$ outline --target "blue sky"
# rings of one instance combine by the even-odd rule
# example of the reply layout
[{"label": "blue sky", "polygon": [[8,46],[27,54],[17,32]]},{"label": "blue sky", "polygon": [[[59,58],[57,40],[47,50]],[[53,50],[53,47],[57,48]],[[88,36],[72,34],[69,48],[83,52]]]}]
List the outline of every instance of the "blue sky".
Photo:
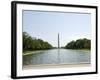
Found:
[{"label": "blue sky", "polygon": [[69,13],[61,12],[54,12],[38,11],[30,11],[24,10],[23,13],[23,32],[26,32],[33,37],[39,38],[43,40],[48,42],[54,46],[57,47],[58,43],[57,45],[57,37],[59,32],[60,36],[60,46],[64,46],[69,42],[73,40],[75,40],[81,38],[86,38],[91,39],[91,14],[81,13],[73,13],[67,12]]}]

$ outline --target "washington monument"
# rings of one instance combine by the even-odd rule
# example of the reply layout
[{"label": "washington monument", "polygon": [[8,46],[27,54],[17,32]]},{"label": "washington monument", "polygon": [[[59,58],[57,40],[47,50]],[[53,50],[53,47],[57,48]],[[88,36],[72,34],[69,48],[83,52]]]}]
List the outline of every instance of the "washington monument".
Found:
[{"label": "washington monument", "polygon": [[59,38],[59,34],[58,32],[58,50],[60,48],[60,44],[59,43],[60,43]]}]

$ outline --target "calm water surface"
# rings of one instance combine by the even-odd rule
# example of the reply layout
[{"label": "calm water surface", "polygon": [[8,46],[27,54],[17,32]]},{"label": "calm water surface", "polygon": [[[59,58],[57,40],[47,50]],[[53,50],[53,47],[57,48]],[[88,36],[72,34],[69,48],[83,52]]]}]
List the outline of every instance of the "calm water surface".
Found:
[{"label": "calm water surface", "polygon": [[40,51],[35,53],[34,51],[33,54],[28,55],[24,55],[23,58],[23,65],[32,65],[35,64],[33,65],[42,64],[63,64],[61,63],[67,64],[71,64],[86,63],[90,63],[90,57],[91,55],[90,50],[77,50],[63,49],[53,49],[49,50],[42,50]]}]

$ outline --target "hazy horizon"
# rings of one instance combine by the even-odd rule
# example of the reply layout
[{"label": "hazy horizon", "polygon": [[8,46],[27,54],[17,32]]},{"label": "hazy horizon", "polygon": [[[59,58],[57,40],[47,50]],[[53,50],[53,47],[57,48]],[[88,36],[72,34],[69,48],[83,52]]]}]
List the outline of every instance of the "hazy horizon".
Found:
[{"label": "hazy horizon", "polygon": [[63,46],[64,46],[69,42],[73,40],[80,39],[80,38],[84,38],[91,39],[91,14],[77,13],[73,13],[67,12],[69,13],[61,12],[51,12],[35,11],[27,11],[23,10],[23,32],[27,32],[30,36],[38,38],[48,42],[55,47],[59,46],[58,45],[58,34],[59,32],[60,42],[60,47]]}]

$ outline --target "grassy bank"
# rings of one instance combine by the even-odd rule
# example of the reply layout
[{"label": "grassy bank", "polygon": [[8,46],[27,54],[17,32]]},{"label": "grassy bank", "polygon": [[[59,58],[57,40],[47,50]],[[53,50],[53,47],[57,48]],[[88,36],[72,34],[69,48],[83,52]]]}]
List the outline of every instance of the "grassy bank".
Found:
[{"label": "grassy bank", "polygon": [[24,57],[25,55],[29,55],[41,52],[45,51],[43,50],[37,50],[33,51],[27,51],[23,52]]}]

